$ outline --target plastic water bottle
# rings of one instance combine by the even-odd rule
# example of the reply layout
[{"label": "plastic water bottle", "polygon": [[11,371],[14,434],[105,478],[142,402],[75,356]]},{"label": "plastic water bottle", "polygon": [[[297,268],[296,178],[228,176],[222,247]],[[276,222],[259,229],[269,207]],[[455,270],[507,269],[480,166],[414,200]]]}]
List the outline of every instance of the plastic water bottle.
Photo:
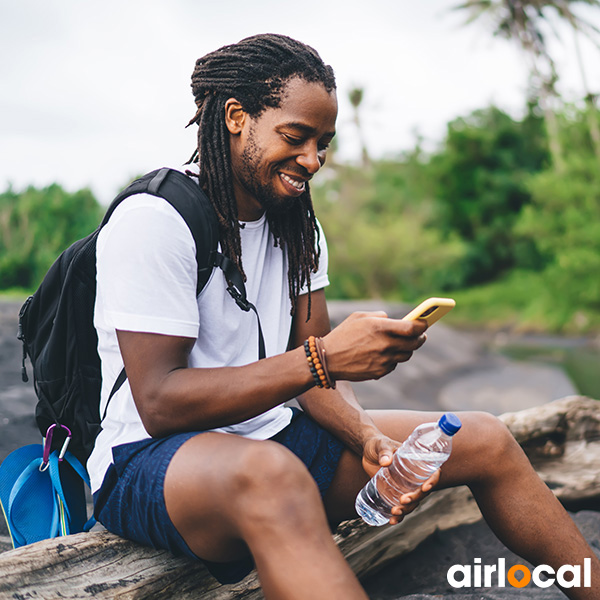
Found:
[{"label": "plastic water bottle", "polygon": [[391,508],[397,505],[401,495],[418,489],[450,456],[452,445],[452,436],[462,427],[458,417],[452,413],[445,413],[438,422],[424,423],[417,427],[403,444],[395,452],[390,466],[381,468],[372,478],[357,496],[355,506],[357,512],[368,525],[380,526],[387,524],[392,516]]}]

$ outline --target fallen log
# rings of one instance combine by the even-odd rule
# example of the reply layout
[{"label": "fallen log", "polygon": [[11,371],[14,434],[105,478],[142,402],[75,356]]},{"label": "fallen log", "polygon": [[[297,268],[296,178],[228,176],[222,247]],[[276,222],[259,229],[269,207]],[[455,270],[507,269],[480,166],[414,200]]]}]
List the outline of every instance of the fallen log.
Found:
[{"label": "fallen log", "polygon": [[[239,598],[249,599],[263,598],[255,571],[236,585],[219,585],[199,563],[186,558],[175,558],[167,552],[144,547],[117,537],[106,531],[95,531],[44,541],[0,554],[0,599],[86,599],[91,598],[122,599],[175,598],[182,600],[197,598],[216,600]],[[530,457],[536,469],[562,501],[600,501],[600,402],[583,397],[574,396],[539,407],[501,416]],[[374,573],[387,563],[409,552],[434,532],[478,521],[482,516],[467,488],[456,488],[435,493],[397,527],[371,528],[358,519],[342,523],[335,533],[336,542],[359,578]]]}]

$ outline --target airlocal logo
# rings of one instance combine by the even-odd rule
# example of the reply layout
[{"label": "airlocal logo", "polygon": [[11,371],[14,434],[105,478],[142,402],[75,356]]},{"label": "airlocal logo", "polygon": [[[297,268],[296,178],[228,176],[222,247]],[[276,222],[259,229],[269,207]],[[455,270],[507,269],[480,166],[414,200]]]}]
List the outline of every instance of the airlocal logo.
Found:
[{"label": "airlocal logo", "polygon": [[505,558],[500,558],[496,565],[481,565],[481,558],[474,558],[474,565],[454,565],[448,570],[447,580],[450,585],[455,588],[505,587],[509,585],[516,588],[522,588],[528,585],[531,581],[540,588],[548,588],[556,582],[565,588],[585,587],[591,588],[591,558],[584,558],[583,573],[580,565],[563,565],[556,572],[552,567],[543,564],[539,565],[532,570],[524,565],[518,564],[506,569],[506,562]]}]

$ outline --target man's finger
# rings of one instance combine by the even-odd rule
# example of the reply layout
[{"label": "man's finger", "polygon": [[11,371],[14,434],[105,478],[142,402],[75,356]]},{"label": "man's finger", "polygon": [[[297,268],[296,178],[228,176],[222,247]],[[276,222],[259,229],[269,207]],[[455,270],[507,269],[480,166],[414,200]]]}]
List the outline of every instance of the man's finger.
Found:
[{"label": "man's finger", "polygon": [[391,444],[384,444],[380,450],[378,456],[378,461],[380,466],[389,466],[392,462],[393,456],[395,449]]},{"label": "man's finger", "polygon": [[396,525],[403,521],[404,515],[400,515],[396,516],[392,516],[389,521],[389,524],[392,525]]},{"label": "man's finger", "polygon": [[438,484],[441,474],[441,470],[437,469],[429,478],[430,479],[426,480],[422,486],[423,492],[429,492],[434,487]]}]

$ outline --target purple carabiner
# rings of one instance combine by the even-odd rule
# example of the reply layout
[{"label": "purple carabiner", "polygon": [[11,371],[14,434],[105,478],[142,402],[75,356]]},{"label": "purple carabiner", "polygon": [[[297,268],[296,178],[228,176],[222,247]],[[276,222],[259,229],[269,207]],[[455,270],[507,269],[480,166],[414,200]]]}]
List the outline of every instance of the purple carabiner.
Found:
[{"label": "purple carabiner", "polygon": [[57,426],[67,431],[67,437],[66,437],[60,452],[59,455],[59,461],[62,461],[66,452],[72,436],[72,434],[69,428],[61,424],[52,424],[48,429],[46,435],[44,439],[43,460],[43,465],[47,464],[49,459],[54,430]]}]

